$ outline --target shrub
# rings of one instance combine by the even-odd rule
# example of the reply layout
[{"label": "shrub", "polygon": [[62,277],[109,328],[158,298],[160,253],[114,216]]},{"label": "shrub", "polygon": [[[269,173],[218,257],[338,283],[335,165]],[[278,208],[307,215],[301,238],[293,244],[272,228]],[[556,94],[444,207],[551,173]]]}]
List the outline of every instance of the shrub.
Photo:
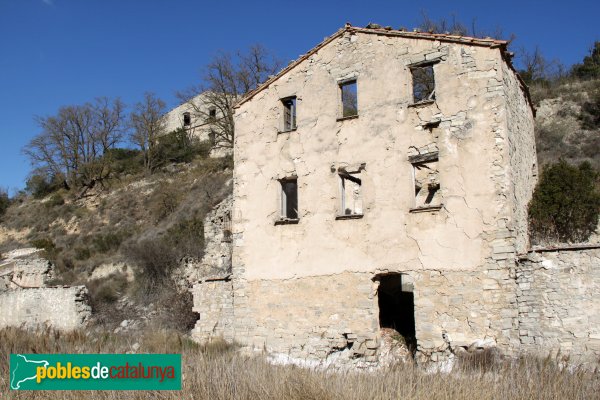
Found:
[{"label": "shrub", "polygon": [[26,183],[26,192],[30,193],[34,198],[42,198],[58,190],[64,186],[64,181],[63,177],[59,176],[49,176],[43,173],[33,173],[28,179]]},{"label": "shrub", "polygon": [[36,239],[31,241],[31,245],[36,248],[46,250],[44,251],[50,252],[55,251],[56,247],[53,241],[49,238],[39,238],[41,239]]},{"label": "shrub", "polygon": [[112,172],[118,175],[123,175],[140,173],[144,169],[143,154],[140,150],[121,148],[115,148],[107,151],[103,157],[110,157],[110,167]]},{"label": "shrub", "polygon": [[593,93],[590,94],[590,99],[582,105],[580,114],[579,119],[581,122],[582,128],[590,130],[595,130],[600,128],[600,89],[596,89]]},{"label": "shrub", "polygon": [[11,203],[10,199],[6,190],[2,189],[0,189],[0,217],[2,217],[10,205]]},{"label": "shrub", "polygon": [[542,240],[557,240],[561,242],[579,242],[587,240],[597,227],[600,210],[600,194],[597,189],[598,174],[586,161],[578,167],[572,166],[562,160],[549,166],[544,169],[529,205],[529,212],[530,228],[535,239]]},{"label": "shrub", "polygon": [[174,183],[160,182],[159,185],[148,199],[148,203],[147,207],[153,217],[155,222],[159,222],[175,212],[179,204],[181,195],[178,183]]},{"label": "shrub", "polygon": [[103,254],[107,253],[114,250],[117,250],[121,244],[124,238],[128,235],[127,232],[119,231],[114,233],[110,232],[105,234],[100,234],[92,237],[92,244],[96,252]]},{"label": "shrub", "polygon": [[179,289],[174,283],[170,282],[161,287],[161,292],[158,296],[155,303],[160,311],[156,322],[161,329],[167,329],[182,332],[188,332],[193,329],[198,318],[198,314],[193,311],[193,295],[187,290]]},{"label": "shrub", "polygon": [[65,201],[63,197],[60,193],[54,193],[46,203],[45,202],[46,207],[50,208],[59,206],[64,205]]},{"label": "shrub", "polygon": [[88,290],[91,304],[94,310],[98,310],[104,304],[114,303],[123,293],[127,286],[127,279],[121,274],[113,274],[104,278],[96,279],[87,282],[86,286]]},{"label": "shrub", "polygon": [[195,154],[192,140],[185,129],[179,129],[161,137],[157,145],[154,150],[154,158],[157,166],[162,166],[168,163],[174,163],[189,162],[193,159]]},{"label": "shrub", "polygon": [[178,260],[176,255],[170,242],[163,237],[151,239],[144,239],[136,243],[131,244],[125,248],[125,256],[139,267],[141,274],[140,278],[151,286],[164,280],[169,277]]},{"label": "shrub", "polygon": [[138,266],[139,272],[140,287],[146,291],[151,291],[158,286],[166,284],[170,279],[173,269],[179,265],[181,259],[185,257],[192,257],[201,258],[204,247],[203,224],[199,214],[189,219],[183,220],[175,224],[160,236],[144,239],[124,247],[124,255],[134,264]]},{"label": "shrub", "polygon": [[193,257],[198,258],[202,257],[204,246],[204,229],[202,220],[197,214],[189,219],[180,221],[169,229],[167,232],[167,236],[172,244],[173,251],[178,259],[185,257]]}]

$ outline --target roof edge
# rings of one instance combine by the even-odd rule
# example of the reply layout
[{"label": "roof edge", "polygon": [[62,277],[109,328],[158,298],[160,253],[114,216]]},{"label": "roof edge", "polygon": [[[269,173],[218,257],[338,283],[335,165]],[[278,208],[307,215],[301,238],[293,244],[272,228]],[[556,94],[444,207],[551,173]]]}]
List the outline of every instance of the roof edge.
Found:
[{"label": "roof edge", "polygon": [[249,92],[233,106],[237,108],[252,98],[261,91],[268,87],[272,83],[315,53],[323,47],[347,31],[350,25],[347,23],[345,27],[340,29],[330,36],[325,38],[323,41],[301,56],[289,64],[274,76],[270,78],[253,90]]},{"label": "roof edge", "polygon": [[477,38],[465,36],[452,35],[423,32],[411,32],[386,28],[368,28],[354,27],[350,23],[346,23],[344,27],[340,29],[294,61],[289,64],[279,72],[253,90],[249,92],[234,105],[234,108],[238,108],[301,63],[317,52],[322,48],[346,32],[352,32],[390,36],[406,38],[430,40],[487,47],[500,49],[502,58],[516,75],[522,89],[535,117],[536,111],[531,98],[528,87],[513,66],[507,51],[508,41],[489,38]]}]

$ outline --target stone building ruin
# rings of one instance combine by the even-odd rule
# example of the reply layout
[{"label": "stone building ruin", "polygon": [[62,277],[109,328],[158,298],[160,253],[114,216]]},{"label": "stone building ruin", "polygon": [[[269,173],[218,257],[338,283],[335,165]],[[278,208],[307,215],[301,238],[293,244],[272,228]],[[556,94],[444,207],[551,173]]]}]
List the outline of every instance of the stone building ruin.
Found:
[{"label": "stone building ruin", "polygon": [[50,285],[54,275],[54,265],[47,260],[41,257],[41,250],[32,248],[12,250],[0,258],[0,317],[0,328],[13,327],[31,329],[45,329],[49,328],[66,331],[76,330],[85,327],[91,316],[91,308],[88,303],[88,293],[85,286],[54,286]]},{"label": "stone building ruin", "polygon": [[196,279],[192,291],[200,317],[192,336],[202,342],[219,336],[240,343],[246,350],[266,351],[277,357],[320,363],[335,362],[377,366],[382,354],[382,330],[394,329],[413,345],[418,361],[441,361],[457,352],[474,347],[496,346],[509,356],[525,351],[560,351],[597,359],[600,349],[599,299],[598,248],[531,252],[527,229],[527,207],[538,175],[533,128],[534,111],[526,87],[513,68],[506,41],[376,28],[358,28],[348,24],[239,101],[235,115],[236,130],[233,205],[231,212],[231,268],[223,273]]}]

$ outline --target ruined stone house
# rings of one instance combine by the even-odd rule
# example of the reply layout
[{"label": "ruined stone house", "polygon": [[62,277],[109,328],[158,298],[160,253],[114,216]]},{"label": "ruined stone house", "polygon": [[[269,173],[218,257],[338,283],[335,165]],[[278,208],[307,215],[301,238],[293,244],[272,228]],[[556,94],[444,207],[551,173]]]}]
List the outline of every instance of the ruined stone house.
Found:
[{"label": "ruined stone house", "polygon": [[[526,88],[514,70],[506,41],[346,25],[251,93],[237,105],[233,205],[231,216],[232,263],[222,273],[198,279],[192,290],[200,319],[192,335],[201,342],[217,336],[236,341],[246,348],[301,360],[326,360],[341,354],[347,362],[376,363],[381,353],[381,328],[395,329],[415,348],[417,359],[436,361],[468,346],[494,345],[511,355],[542,340],[536,326],[536,309],[544,300],[530,294],[536,285],[526,283],[538,264],[518,264],[529,249],[526,208],[538,175],[533,128],[534,112]],[[592,301],[587,287],[584,301]],[[519,329],[524,317],[528,329]],[[591,341],[589,330],[583,347]]]},{"label": "ruined stone house", "polygon": [[[182,128],[188,133],[191,138],[201,141],[208,141],[215,145],[214,124],[223,117],[223,113],[210,101],[210,92],[203,92],[167,112],[164,116],[165,128],[165,132],[172,132]],[[215,146],[212,150],[210,155],[213,157],[221,157],[225,155],[231,154],[231,150],[223,148],[220,146]]]}]

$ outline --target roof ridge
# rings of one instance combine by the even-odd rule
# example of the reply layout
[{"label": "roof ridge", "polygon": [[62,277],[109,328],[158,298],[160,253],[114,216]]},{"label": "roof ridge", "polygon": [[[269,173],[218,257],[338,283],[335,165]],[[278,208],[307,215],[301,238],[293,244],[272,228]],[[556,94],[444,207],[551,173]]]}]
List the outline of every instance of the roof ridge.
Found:
[{"label": "roof ridge", "polygon": [[[233,107],[238,108],[243,104],[251,99],[257,94],[266,88],[272,83],[304,61],[345,32],[355,32],[371,34],[377,34],[409,38],[446,41],[454,43],[484,46],[491,48],[507,49],[508,41],[489,38],[483,39],[465,36],[439,34],[420,32],[410,32],[402,30],[394,30],[390,28],[364,28],[352,26],[350,23],[346,23],[343,27],[330,36],[327,37],[321,42],[295,60],[290,63],[283,69],[253,90],[244,95]],[[528,96],[529,96],[526,84],[524,88]],[[514,70],[511,63],[506,60],[503,56],[510,66]],[[530,100],[530,104],[533,109],[533,105]]]}]

